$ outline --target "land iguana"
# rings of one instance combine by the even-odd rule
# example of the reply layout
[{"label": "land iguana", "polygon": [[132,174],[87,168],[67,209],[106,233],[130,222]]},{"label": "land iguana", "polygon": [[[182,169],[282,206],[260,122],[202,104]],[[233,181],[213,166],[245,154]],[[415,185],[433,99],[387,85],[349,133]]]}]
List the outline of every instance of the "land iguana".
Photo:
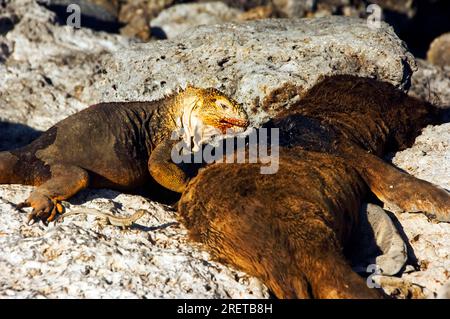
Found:
[{"label": "land iguana", "polygon": [[[181,129],[185,131],[182,137],[187,142],[193,142],[192,148],[197,148],[217,133],[244,131],[248,124],[247,114],[240,105],[216,89],[189,87],[159,100],[148,102],[118,102],[97,104],[70,116],[53,126],[30,144],[16,150],[0,152],[0,184],[22,184],[38,186],[28,198],[17,207],[33,207],[28,222],[37,220],[52,221],[63,209],[60,201],[68,199],[86,187],[125,190],[134,189],[148,182],[151,177],[162,186],[177,192],[182,191],[189,177],[183,169],[171,161],[171,151],[174,144],[172,137],[173,132]],[[192,141],[193,132],[200,132]]]},{"label": "land iguana", "polygon": [[[390,84],[370,79],[344,75],[325,78],[306,93],[297,104],[267,123],[264,128],[279,128],[279,170],[274,174],[260,174],[261,163],[215,163],[203,169],[190,181],[179,202],[178,208],[182,221],[189,231],[192,239],[203,243],[216,259],[261,279],[278,298],[372,298],[381,297],[377,289],[370,289],[364,279],[353,272],[343,253],[343,248],[348,246],[358,222],[358,212],[364,202],[370,200],[371,193],[384,203],[393,204],[405,212],[423,212],[440,221],[450,222],[450,193],[442,188],[414,177],[385,162],[382,158],[388,151],[401,149],[410,146],[423,127],[438,121],[441,112],[430,104],[408,96]],[[248,148],[236,151],[248,152]]]}]

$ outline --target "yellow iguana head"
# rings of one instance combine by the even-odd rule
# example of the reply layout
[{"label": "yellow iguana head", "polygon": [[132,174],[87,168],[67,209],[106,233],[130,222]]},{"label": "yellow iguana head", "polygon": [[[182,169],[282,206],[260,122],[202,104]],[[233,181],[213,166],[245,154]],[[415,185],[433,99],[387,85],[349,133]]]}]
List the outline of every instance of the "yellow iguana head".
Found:
[{"label": "yellow iguana head", "polygon": [[182,109],[181,124],[185,132],[187,138],[194,137],[194,144],[197,146],[215,135],[230,133],[240,133],[246,130],[249,124],[248,118],[247,114],[241,105],[216,89],[212,88],[198,88],[189,86],[177,95],[177,103]]}]

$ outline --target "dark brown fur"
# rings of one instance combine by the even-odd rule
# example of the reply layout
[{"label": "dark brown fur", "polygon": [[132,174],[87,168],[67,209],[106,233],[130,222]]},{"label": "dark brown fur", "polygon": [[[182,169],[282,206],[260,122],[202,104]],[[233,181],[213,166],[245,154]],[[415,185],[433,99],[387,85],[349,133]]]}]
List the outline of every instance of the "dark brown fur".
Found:
[{"label": "dark brown fur", "polygon": [[317,85],[292,109],[265,126],[280,128],[280,164],[278,173],[270,175],[260,175],[260,164],[214,164],[200,172],[188,186],[179,203],[179,212],[193,239],[204,243],[216,258],[261,279],[280,298],[374,298],[380,296],[376,290],[368,288],[363,279],[351,270],[342,253],[357,223],[357,212],[371,190],[382,201],[393,203],[407,211],[423,211],[443,221],[450,221],[450,195],[445,190],[404,173],[378,158],[388,150],[408,147],[424,126],[437,120],[438,112],[430,105],[407,96],[390,85],[372,80],[348,76],[336,76],[325,80]]}]

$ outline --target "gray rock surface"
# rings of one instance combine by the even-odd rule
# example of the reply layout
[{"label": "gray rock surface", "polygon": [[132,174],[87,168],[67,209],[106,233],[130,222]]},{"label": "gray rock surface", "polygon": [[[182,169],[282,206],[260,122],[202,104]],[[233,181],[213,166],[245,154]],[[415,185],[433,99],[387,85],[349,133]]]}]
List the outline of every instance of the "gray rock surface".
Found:
[{"label": "gray rock surface", "polygon": [[[400,88],[406,88],[414,65],[413,59],[389,27],[374,31],[367,28],[364,21],[335,18],[312,20],[273,20],[199,28],[172,40],[132,46],[124,37],[55,25],[53,14],[30,0],[16,0],[0,10],[0,16],[9,19],[14,27],[0,35],[0,98],[0,120],[27,125],[11,125],[11,132],[2,130],[4,147],[14,147],[17,141],[8,132],[26,133],[28,129],[44,130],[68,115],[96,102],[116,100],[146,100],[159,97],[187,84],[218,87],[243,103],[250,113],[254,124],[260,123],[268,116],[296,101],[323,75],[339,73],[366,75],[390,82]],[[0,271],[0,297],[59,297],[120,297],[131,298],[154,297],[268,297],[267,290],[256,280],[212,261],[198,245],[187,241],[186,230],[178,223],[174,212],[166,206],[152,202],[142,197],[105,190],[86,190],[70,200],[69,212],[74,206],[92,207],[125,215],[143,207],[152,213],[139,220],[139,225],[127,232],[111,226],[101,227],[93,217],[74,216],[47,228],[41,225],[25,226],[26,217],[12,206],[26,198],[32,188],[18,185],[0,185]],[[430,223],[423,215],[402,214],[397,216],[422,267],[420,271],[408,270],[395,283],[410,282],[425,295],[433,296],[448,279],[450,225]],[[448,128],[448,124],[428,128],[413,148],[396,155],[394,162],[415,174],[448,188],[449,165]],[[424,91],[419,80],[415,88],[418,93]]]},{"label": "gray rock surface", "polygon": [[0,8],[0,17],[12,22],[12,27],[6,32],[0,34],[0,47],[8,53],[3,55],[6,61],[0,64],[0,121],[5,121],[25,124],[39,130],[44,130],[60,120],[97,101],[84,92],[85,88],[91,86],[99,73],[99,66],[102,55],[109,51],[126,48],[130,42],[125,38],[98,32],[94,32],[88,29],[75,29],[69,26],[56,26],[54,13],[48,10],[31,0],[16,0],[8,4],[6,8]]},{"label": "gray rock surface", "polygon": [[443,67],[443,68],[435,66],[425,60],[417,59],[418,71],[413,74],[411,88],[409,92],[410,95],[429,101],[429,102],[442,107],[450,107],[450,67]]},{"label": "gray rock surface", "polygon": [[213,25],[236,20],[243,11],[228,7],[224,2],[208,2],[204,3],[194,3],[178,4],[170,7],[164,10],[155,18],[150,21],[151,27],[156,27],[162,29],[165,33],[168,39],[173,38],[191,28],[203,25]]},{"label": "gray rock surface", "polygon": [[151,202],[142,197],[122,194],[107,190],[102,190],[82,192],[73,199],[68,211],[82,203],[82,207],[99,209],[105,211],[117,208],[121,215],[131,214],[138,209],[146,209],[152,213],[141,218],[135,227],[127,231],[123,231],[116,227],[102,225],[93,218],[80,215],[69,217],[59,224],[52,223],[49,227],[38,225],[29,226],[24,224],[24,215],[17,212],[11,204],[27,197],[32,188],[14,185],[0,187],[0,214],[2,221],[0,225],[0,298],[11,297],[18,298],[184,298],[268,298],[267,289],[255,279],[210,260],[208,254],[202,251],[198,245],[187,242],[187,230],[177,221],[175,212],[162,205]]},{"label": "gray rock surface", "polygon": [[287,108],[298,99],[324,75],[337,74],[355,74],[374,77],[391,83],[400,88],[407,88],[412,71],[416,68],[414,60],[390,27],[384,24],[380,30],[373,30],[367,27],[365,20],[353,18],[329,17],[318,19],[278,19],[261,20],[237,24],[232,23],[212,26],[202,26],[191,30],[172,40],[136,45],[128,50],[120,50],[113,53],[111,57],[104,60],[105,75],[92,86],[91,96],[98,95],[98,100],[145,100],[159,98],[164,94],[189,84],[207,87],[211,86],[222,90],[244,105],[256,126],[282,109]]},{"label": "gray rock surface", "polygon": [[450,282],[448,283],[440,289],[439,294],[438,292],[437,298],[442,299],[450,299]]}]

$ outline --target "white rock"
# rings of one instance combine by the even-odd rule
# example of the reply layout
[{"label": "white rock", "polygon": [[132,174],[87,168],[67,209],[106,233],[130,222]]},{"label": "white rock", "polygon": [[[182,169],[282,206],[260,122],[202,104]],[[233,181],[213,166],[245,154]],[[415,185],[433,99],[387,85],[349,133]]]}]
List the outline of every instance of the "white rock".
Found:
[{"label": "white rock", "polygon": [[[396,216],[401,224],[413,250],[414,255],[421,267],[420,271],[404,273],[402,278],[411,282],[427,288],[429,292],[427,297],[435,297],[443,285],[450,281],[450,224],[429,222],[425,216],[420,214],[396,213]],[[394,164],[415,176],[441,186],[450,191],[450,123],[437,126],[428,126],[418,138],[412,148],[397,153],[393,159]]]},{"label": "white rock", "polygon": [[163,95],[190,84],[202,87],[216,87],[234,98],[247,109],[254,125],[258,125],[277,112],[288,107],[316,83],[320,77],[333,74],[357,74],[361,76],[370,76],[391,83],[400,88],[407,88],[412,71],[416,68],[414,59],[406,49],[390,27],[384,24],[380,30],[371,30],[363,19],[336,17],[328,17],[319,19],[277,19],[261,20],[238,24],[234,23],[198,27],[171,40],[135,45],[131,49],[115,51],[111,56],[104,59],[103,68],[107,73],[94,83],[90,96],[98,96],[98,100],[148,100],[162,97]]},{"label": "white rock", "polygon": [[210,25],[233,21],[242,13],[242,11],[228,7],[224,2],[208,2],[206,3],[190,3],[174,5],[164,10],[155,18],[150,23],[153,28],[159,28],[163,30],[167,38],[171,39],[191,28],[203,25]]}]

